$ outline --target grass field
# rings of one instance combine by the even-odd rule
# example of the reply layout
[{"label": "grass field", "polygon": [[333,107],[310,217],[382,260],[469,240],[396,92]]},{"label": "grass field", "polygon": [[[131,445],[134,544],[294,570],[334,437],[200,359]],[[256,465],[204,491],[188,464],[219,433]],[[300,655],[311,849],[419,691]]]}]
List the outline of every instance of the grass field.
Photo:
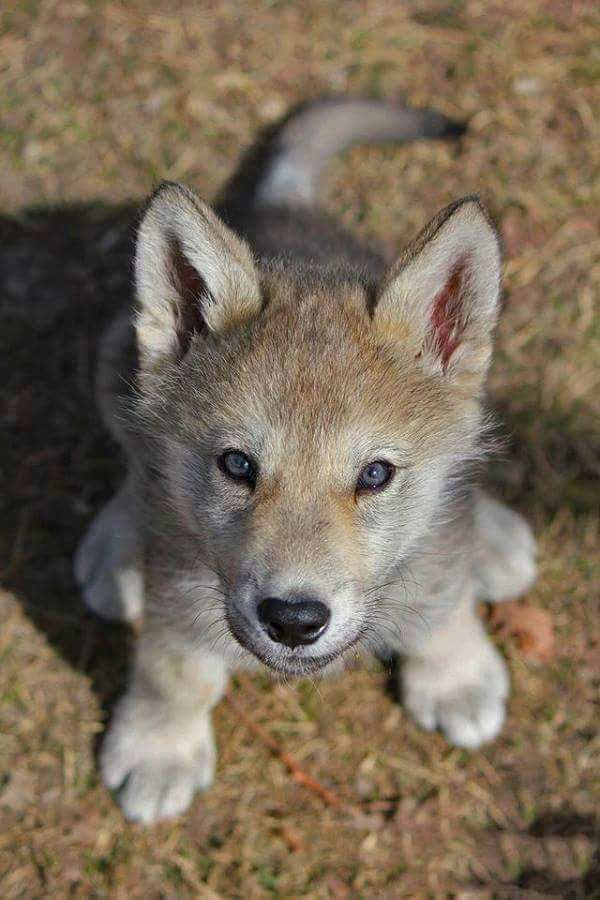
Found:
[{"label": "grass field", "polygon": [[[0,14],[0,394],[2,398],[0,656],[0,897],[216,898],[600,897],[598,692],[600,663],[599,549],[600,277],[600,7],[591,0],[396,2],[392,0],[208,2],[31,0],[3,4]],[[511,440],[489,472],[495,490],[528,515],[540,541],[540,576],[528,602],[551,611],[557,634],[556,656],[545,666],[528,664],[510,639],[505,646],[515,684],[507,727],[496,744],[470,755],[416,729],[386,690],[387,674],[373,662],[331,681],[274,686],[266,680],[233,687],[234,702],[251,704],[256,720],[323,785],[335,790],[347,805],[336,809],[294,781],[264,743],[248,730],[226,698],[216,712],[220,758],[217,785],[181,820],[149,830],[127,824],[97,778],[95,752],[111,702],[123,684],[131,635],[126,629],[105,627],[84,613],[71,574],[71,555],[84,526],[118,482],[121,463],[93,408],[93,367],[98,333],[130,288],[134,210],[159,178],[180,179],[212,197],[256,132],[301,99],[333,91],[403,96],[470,122],[461,146],[422,143],[408,148],[358,148],[331,167],[326,204],[359,232],[394,252],[439,208],[461,194],[481,191],[499,223],[506,244],[505,299],[490,397]]]}]

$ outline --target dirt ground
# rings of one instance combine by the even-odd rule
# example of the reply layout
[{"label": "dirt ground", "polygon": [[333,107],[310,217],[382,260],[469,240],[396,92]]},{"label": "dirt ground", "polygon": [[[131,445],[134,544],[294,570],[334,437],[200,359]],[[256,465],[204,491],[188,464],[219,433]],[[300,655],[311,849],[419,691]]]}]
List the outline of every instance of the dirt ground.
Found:
[{"label": "dirt ground", "polygon": [[[598,507],[600,212],[600,7],[590,0],[459,2],[216,0],[212,2],[25,0],[3,4],[0,14],[0,346],[1,444],[0,897],[212,898],[600,897],[598,696],[600,641]],[[93,366],[98,333],[130,289],[135,208],[159,178],[182,179],[210,198],[258,131],[299,100],[333,91],[401,96],[470,121],[460,146],[423,143],[406,148],[358,148],[331,167],[327,204],[368,239],[382,241],[391,254],[440,207],[459,195],[480,190],[498,220],[506,245],[506,298],[492,380],[491,402],[510,438],[489,472],[495,490],[526,513],[540,540],[540,576],[528,602],[552,612],[557,633],[557,653],[546,666],[527,663],[512,640],[505,643],[515,688],[502,738],[481,752],[466,753],[416,729],[386,689],[388,673],[373,662],[332,681],[274,686],[266,679],[232,687],[234,702],[247,704],[272,738],[347,805],[336,809],[296,782],[225,699],[216,713],[220,758],[217,785],[183,819],[148,830],[127,824],[98,780],[94,756],[110,704],[123,685],[131,636],[127,629],[106,627],[84,613],[70,570],[77,537],[121,477],[117,452],[98,421],[93,398]]]}]

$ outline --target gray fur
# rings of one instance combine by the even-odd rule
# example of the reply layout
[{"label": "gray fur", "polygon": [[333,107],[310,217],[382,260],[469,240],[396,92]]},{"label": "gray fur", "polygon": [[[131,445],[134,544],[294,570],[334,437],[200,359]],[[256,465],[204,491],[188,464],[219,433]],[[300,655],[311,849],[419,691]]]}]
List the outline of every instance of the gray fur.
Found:
[{"label": "gray fur", "polygon": [[[508,686],[506,667],[474,611],[477,598],[497,600],[526,591],[535,576],[534,542],[524,520],[472,486],[472,461],[480,457],[485,418],[481,402],[498,305],[500,260],[497,237],[479,202],[470,197],[442,211],[387,272],[383,260],[308,203],[312,182],[331,154],[354,139],[406,139],[451,128],[445,119],[365,100],[311,106],[287,122],[266,147],[264,166],[231,183],[218,204],[220,219],[188,189],[166,184],[150,200],[140,226],[136,258],[138,297],[134,331],[131,316],[122,316],[106,337],[101,355],[99,392],[102,415],[128,455],[129,475],[119,494],[94,522],[80,547],[75,568],[87,603],[100,616],[132,620],[143,610],[144,621],[129,689],[117,708],[100,756],[103,777],[129,817],[148,823],[183,812],[196,790],[211,783],[215,760],[210,711],[224,691],[229,670],[260,665],[288,674],[335,670],[353,648],[402,654],[406,709],[425,729],[440,728],[452,743],[473,748],[496,736],[503,724]],[[321,598],[331,613],[329,628],[314,644],[291,649],[272,640],[259,625],[257,607],[260,597],[300,593]],[[259,461],[259,474],[253,489],[227,480],[216,461],[226,447],[239,447]],[[378,495],[355,494],[356,476],[365,462],[383,457],[396,467],[393,481]]]},{"label": "gray fur", "polygon": [[294,115],[278,132],[272,146],[272,157],[256,186],[255,201],[258,206],[311,205],[315,202],[319,176],[329,161],[341,151],[353,145],[366,142],[404,142],[424,138],[456,137],[463,131],[461,125],[432,110],[418,110],[384,101],[341,98],[311,103],[298,115]]}]

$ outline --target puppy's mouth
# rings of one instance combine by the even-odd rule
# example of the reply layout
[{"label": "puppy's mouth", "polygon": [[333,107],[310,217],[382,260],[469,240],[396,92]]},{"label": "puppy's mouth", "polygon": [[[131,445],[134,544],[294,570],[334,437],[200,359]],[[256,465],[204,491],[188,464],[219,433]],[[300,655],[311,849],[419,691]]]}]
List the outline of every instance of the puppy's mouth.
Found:
[{"label": "puppy's mouth", "polygon": [[301,646],[292,648],[276,643],[260,632],[244,616],[234,609],[226,609],[226,618],[231,634],[240,645],[273,671],[284,675],[301,676],[321,671],[338,661],[361,639],[361,633],[357,633],[350,639],[319,654],[317,645]]},{"label": "puppy's mouth", "polygon": [[344,648],[338,652],[325,654],[318,656],[310,656],[302,655],[301,651],[288,650],[284,652],[266,653],[259,648],[245,645],[259,660],[273,671],[281,674],[301,676],[321,671],[341,657],[347,648]]}]

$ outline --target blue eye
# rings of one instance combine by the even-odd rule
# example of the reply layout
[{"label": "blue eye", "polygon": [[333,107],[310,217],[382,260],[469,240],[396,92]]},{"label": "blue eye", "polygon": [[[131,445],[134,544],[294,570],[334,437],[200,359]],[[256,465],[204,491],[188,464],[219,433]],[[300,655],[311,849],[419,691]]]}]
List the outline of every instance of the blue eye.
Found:
[{"label": "blue eye", "polygon": [[254,484],[256,473],[255,468],[253,464],[246,454],[238,450],[227,450],[218,459],[218,463],[219,467],[223,473],[232,479],[238,481],[244,481],[250,484]]},{"label": "blue eye", "polygon": [[381,460],[377,460],[370,463],[361,470],[357,484],[357,491],[374,491],[382,488],[390,482],[395,471],[395,467],[391,463]]}]

